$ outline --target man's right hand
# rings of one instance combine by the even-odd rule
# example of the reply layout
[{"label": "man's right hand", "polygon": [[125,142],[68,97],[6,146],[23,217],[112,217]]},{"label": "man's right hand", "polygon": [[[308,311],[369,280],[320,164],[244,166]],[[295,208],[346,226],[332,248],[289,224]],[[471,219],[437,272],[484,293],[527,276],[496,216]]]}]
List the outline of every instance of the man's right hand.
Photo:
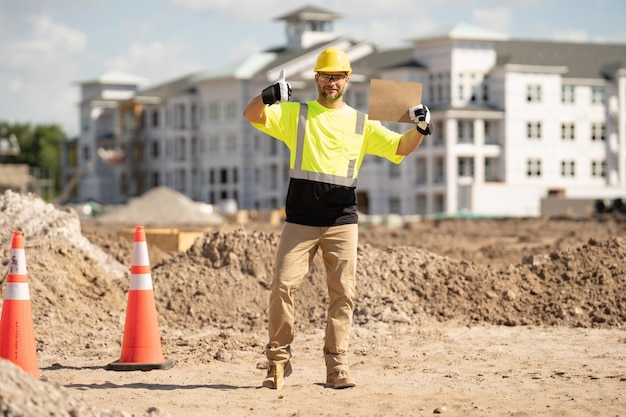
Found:
[{"label": "man's right hand", "polygon": [[289,101],[292,93],[292,89],[289,83],[285,82],[285,73],[284,69],[282,69],[278,80],[275,84],[271,85],[263,90],[261,95],[264,104],[270,105],[274,104],[278,102],[284,102]]}]

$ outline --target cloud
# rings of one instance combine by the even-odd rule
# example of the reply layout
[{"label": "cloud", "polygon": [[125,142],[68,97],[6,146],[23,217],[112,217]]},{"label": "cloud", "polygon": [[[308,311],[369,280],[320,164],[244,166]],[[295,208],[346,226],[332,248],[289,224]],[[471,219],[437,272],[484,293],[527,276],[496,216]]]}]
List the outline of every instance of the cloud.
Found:
[{"label": "cloud", "polygon": [[240,0],[236,1],[228,0],[168,0],[169,4],[176,9],[191,13],[207,13],[216,12],[228,14],[229,19],[236,21],[261,21],[265,22],[279,15],[290,12],[303,5],[306,1],[294,1],[289,3],[289,7],[285,8],[285,2],[278,0]]},{"label": "cloud", "polygon": [[[8,121],[38,123],[60,123],[65,130],[72,130],[71,126],[77,117],[76,103],[77,92],[70,88],[69,80],[75,79],[78,73],[80,58],[86,47],[87,38],[84,33],[57,22],[46,16],[40,15],[28,15],[17,21],[12,21],[10,25],[0,25],[0,55],[3,59],[0,63],[0,94],[3,98],[0,102],[0,115]],[[9,20],[4,16],[3,23]]]},{"label": "cloud", "polygon": [[36,16],[27,19],[27,24],[33,29],[27,39],[14,39],[10,33],[1,33],[2,37],[7,36],[9,41],[0,44],[0,52],[3,57],[3,64],[12,69],[29,73],[53,69],[48,66],[49,64],[58,65],[64,61],[63,57],[80,53],[86,47],[86,35],[79,31],[71,29],[44,16]]},{"label": "cloud", "polygon": [[148,79],[151,86],[167,80],[180,77],[199,70],[203,68],[203,64],[199,58],[201,54],[196,48],[185,42],[175,40],[171,41],[156,41],[148,43],[133,42],[124,53],[107,61],[106,65],[108,69],[124,70]]},{"label": "cloud", "polygon": [[232,5],[233,2],[226,0],[214,0],[210,1],[202,0],[170,0],[168,1],[172,6],[180,8],[189,12],[196,13],[203,13],[213,11],[222,11],[228,9],[228,5]]},{"label": "cloud", "polygon": [[509,8],[501,7],[496,8],[482,9],[475,9],[472,14],[473,23],[479,26],[483,27],[507,34],[510,33],[511,15],[511,11]]}]

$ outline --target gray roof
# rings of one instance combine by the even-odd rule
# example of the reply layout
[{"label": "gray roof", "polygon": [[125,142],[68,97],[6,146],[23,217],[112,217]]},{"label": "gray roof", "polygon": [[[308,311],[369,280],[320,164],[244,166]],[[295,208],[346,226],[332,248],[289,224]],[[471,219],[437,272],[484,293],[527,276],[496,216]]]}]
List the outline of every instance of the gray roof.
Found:
[{"label": "gray roof", "polygon": [[163,98],[184,93],[189,92],[195,88],[195,81],[197,78],[197,74],[191,74],[157,85],[148,87],[142,90],[137,94],[140,96],[144,96],[159,97]]},{"label": "gray roof", "polygon": [[275,20],[296,21],[330,21],[338,19],[342,17],[341,15],[332,12],[312,5],[308,5],[282,16],[275,18]]},{"label": "gray roof", "polygon": [[79,82],[84,85],[89,84],[102,84],[125,85],[141,85],[147,83],[147,79],[125,71],[117,70],[111,70],[95,78]]},{"label": "gray roof", "polygon": [[508,64],[554,66],[566,66],[568,71],[562,77],[569,78],[611,78],[615,70],[626,68],[626,44],[582,43],[546,41],[510,40],[505,42],[494,42],[497,52],[497,65],[503,65]]},{"label": "gray roof", "polygon": [[431,31],[425,32],[412,40],[419,41],[438,39],[490,40],[508,40],[509,36],[503,33],[476,26],[461,22],[452,25],[440,27]]},{"label": "gray roof", "polygon": [[352,70],[360,74],[369,75],[381,69],[387,69],[403,67],[410,67],[425,68],[422,64],[414,58],[413,48],[405,48],[401,49],[380,50],[351,63]]}]

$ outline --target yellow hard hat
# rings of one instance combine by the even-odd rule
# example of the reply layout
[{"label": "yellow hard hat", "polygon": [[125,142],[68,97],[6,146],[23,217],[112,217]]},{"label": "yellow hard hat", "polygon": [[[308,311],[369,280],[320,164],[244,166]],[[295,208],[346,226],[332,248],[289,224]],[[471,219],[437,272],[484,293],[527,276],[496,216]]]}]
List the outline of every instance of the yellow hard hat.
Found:
[{"label": "yellow hard hat", "polygon": [[349,59],[345,52],[335,47],[329,47],[321,52],[318,56],[314,70],[314,72],[345,72],[349,74],[352,72]]}]

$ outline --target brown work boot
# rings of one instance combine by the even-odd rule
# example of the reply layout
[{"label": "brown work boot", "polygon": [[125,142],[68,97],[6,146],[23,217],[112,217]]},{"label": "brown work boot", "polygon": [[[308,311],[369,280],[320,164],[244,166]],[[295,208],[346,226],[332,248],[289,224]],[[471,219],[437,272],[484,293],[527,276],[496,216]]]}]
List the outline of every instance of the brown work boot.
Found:
[{"label": "brown work boot", "polygon": [[285,382],[284,378],[292,374],[292,368],[289,360],[285,363],[275,364],[269,364],[266,377],[263,382],[262,386],[267,388],[280,390],[285,386]]},{"label": "brown work boot", "polygon": [[340,389],[354,387],[356,386],[356,382],[354,378],[350,377],[347,370],[339,369],[335,369],[329,374],[327,376],[325,387],[328,388]]}]

